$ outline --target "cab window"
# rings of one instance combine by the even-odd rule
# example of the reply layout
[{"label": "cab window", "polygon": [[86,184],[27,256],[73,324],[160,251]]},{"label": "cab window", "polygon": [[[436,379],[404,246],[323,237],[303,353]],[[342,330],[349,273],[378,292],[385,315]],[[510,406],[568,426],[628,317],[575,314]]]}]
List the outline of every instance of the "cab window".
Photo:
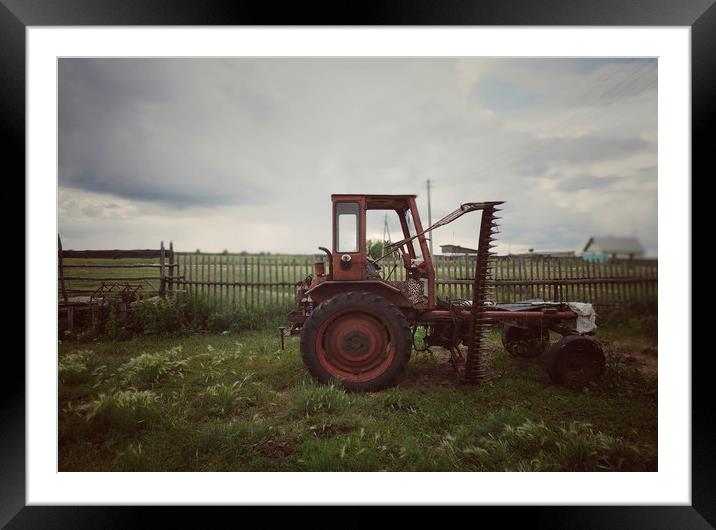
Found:
[{"label": "cab window", "polygon": [[355,202],[336,203],[336,250],[338,253],[355,253],[359,251],[359,204]]}]

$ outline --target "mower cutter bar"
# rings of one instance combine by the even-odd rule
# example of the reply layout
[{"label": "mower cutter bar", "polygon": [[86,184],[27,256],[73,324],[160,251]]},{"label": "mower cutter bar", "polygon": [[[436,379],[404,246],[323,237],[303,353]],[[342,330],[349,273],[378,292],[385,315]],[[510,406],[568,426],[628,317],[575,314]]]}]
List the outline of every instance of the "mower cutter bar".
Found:
[{"label": "mower cutter bar", "polygon": [[[576,319],[579,316],[571,310],[563,311],[494,311],[486,310],[481,313],[485,319],[494,320],[534,320],[541,319],[564,320]],[[419,321],[429,322],[435,320],[460,318],[464,320],[469,320],[471,315],[470,310],[464,310],[456,313],[448,310],[434,310],[423,313],[419,318]]]},{"label": "mower cutter bar", "polygon": [[[491,287],[492,279],[493,251],[495,235],[498,231],[495,213],[499,210],[495,207],[502,202],[491,202],[489,203],[470,203],[462,205],[463,212],[481,209],[482,211],[472,293],[472,303],[468,313],[470,322],[468,335],[467,350],[461,370],[464,382],[468,383],[477,384],[485,379],[489,355],[486,349],[485,339],[492,322],[487,313],[488,305],[487,295]],[[459,367],[459,359],[454,363]]]}]

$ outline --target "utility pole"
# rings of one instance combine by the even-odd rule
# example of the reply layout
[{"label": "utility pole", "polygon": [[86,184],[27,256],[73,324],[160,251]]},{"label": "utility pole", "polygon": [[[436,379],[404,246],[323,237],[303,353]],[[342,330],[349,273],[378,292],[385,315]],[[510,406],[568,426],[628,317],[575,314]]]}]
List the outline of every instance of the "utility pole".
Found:
[{"label": "utility pole", "polygon": [[[386,213],[385,215],[384,222],[383,239],[384,243],[387,242],[391,242],[391,238],[389,226],[388,221],[388,214]],[[386,236],[387,234],[387,238],[386,240]]]},{"label": "utility pole", "polygon": [[[431,194],[430,179],[427,179],[427,190],[428,212],[428,227],[432,226],[431,207]],[[430,252],[431,256],[434,255],[433,250],[433,237],[432,233],[429,240],[429,244]]]}]

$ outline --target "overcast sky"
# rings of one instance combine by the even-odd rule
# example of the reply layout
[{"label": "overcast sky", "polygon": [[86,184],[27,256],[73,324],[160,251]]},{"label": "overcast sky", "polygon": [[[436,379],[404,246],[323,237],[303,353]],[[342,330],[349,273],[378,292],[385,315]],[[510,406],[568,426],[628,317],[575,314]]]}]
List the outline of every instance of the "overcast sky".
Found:
[{"label": "overcast sky", "polygon": [[[431,179],[433,221],[468,201],[505,200],[498,252],[535,250],[580,250],[591,235],[638,236],[650,255],[657,255],[657,63],[650,59],[60,59],[59,64],[59,228],[65,248],[157,248],[160,240],[173,240],[176,250],[314,253],[319,245],[330,246],[330,193],[417,193],[423,224],[427,225],[426,179]],[[434,245],[452,243],[475,247],[478,212],[434,232]],[[372,236],[382,238],[383,219],[368,226]]]}]

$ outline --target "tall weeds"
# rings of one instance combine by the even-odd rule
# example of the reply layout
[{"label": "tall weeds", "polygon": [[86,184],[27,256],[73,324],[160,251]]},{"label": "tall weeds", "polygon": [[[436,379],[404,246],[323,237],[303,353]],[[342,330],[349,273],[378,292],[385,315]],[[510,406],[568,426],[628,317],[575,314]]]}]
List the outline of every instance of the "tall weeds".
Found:
[{"label": "tall weeds", "polygon": [[89,403],[86,419],[92,424],[104,427],[112,427],[126,431],[134,431],[160,417],[159,396],[148,390],[141,391],[134,389],[129,389],[106,394],[102,393],[96,399]]},{"label": "tall weeds", "polygon": [[[90,321],[78,326],[74,338],[81,340],[92,340],[104,337],[116,341],[127,340],[133,337],[144,335],[169,336],[200,332],[234,332],[265,329],[286,324],[285,316],[289,308],[281,306],[271,306],[252,308],[231,304],[220,307],[206,297],[196,297],[184,295],[177,295],[173,298],[155,298],[137,301],[131,306],[124,320],[120,319],[116,304],[112,304],[102,312],[103,317],[102,324],[92,329]],[[64,338],[73,338],[67,333]]]},{"label": "tall weeds", "polygon": [[155,384],[163,377],[169,375],[174,375],[182,371],[187,362],[186,359],[181,358],[182,347],[178,346],[165,351],[156,353],[145,353],[131,359],[117,369],[117,374],[120,380],[121,384],[138,387]]}]

